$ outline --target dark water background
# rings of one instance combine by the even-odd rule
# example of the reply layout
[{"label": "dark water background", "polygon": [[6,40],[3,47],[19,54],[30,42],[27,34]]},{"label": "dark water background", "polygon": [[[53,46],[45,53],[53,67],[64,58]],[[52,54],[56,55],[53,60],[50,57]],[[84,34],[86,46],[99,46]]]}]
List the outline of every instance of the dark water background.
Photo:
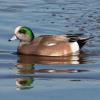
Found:
[{"label": "dark water background", "polygon": [[[33,100],[75,100],[98,100],[100,97],[100,42],[100,0],[15,0],[17,1],[11,0],[0,0],[0,98],[3,100],[13,100],[11,99],[18,100],[28,100],[26,99]],[[23,25],[31,27],[36,37],[43,34],[63,34],[70,33],[72,34],[79,33],[83,34],[96,37],[90,41],[85,45],[80,54],[67,57],[63,58],[50,58],[44,57],[44,58],[33,56],[28,56],[16,55],[16,50],[18,43],[18,41],[11,43],[8,42],[8,40],[12,35],[16,26]]]}]

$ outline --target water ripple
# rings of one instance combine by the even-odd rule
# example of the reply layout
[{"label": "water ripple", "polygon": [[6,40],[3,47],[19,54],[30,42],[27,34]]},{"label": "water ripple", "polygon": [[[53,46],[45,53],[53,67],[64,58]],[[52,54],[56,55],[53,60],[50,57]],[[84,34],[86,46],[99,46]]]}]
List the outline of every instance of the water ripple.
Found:
[{"label": "water ripple", "polygon": [[[54,79],[60,79],[56,84],[63,81],[60,80],[61,79],[74,80],[74,81],[81,80],[100,80],[100,52],[99,54],[100,48],[100,43],[99,45],[100,39],[100,1],[98,0],[83,0],[85,1],[79,0],[32,0],[34,1],[28,0],[19,0],[15,1],[11,0],[1,0],[0,3],[0,35],[0,79],[6,79],[6,81],[2,82],[1,80],[0,84],[9,83],[16,81],[16,86],[20,88],[28,87],[26,84],[27,82],[30,87],[35,79],[39,80],[39,83],[41,79],[47,80]],[[80,33],[84,34],[88,36],[94,36],[95,38],[89,41],[78,55],[73,55],[68,57],[62,58],[53,58],[30,56],[31,57],[27,56],[18,55],[13,52],[16,52],[18,43],[17,42],[13,43],[9,43],[8,40],[13,32],[14,32],[14,28],[18,25],[23,25],[31,27],[36,36],[38,36],[44,34],[64,34],[69,33],[73,34],[76,33]]]}]

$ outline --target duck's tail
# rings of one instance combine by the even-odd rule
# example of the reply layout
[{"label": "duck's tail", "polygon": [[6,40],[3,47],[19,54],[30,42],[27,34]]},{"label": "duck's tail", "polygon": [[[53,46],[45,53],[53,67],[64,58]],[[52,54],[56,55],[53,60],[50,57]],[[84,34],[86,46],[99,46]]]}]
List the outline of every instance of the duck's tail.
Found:
[{"label": "duck's tail", "polygon": [[69,42],[73,42],[77,41],[78,45],[79,45],[80,49],[84,46],[87,41],[95,37],[93,36],[87,37],[82,34],[66,34],[67,38],[69,38]]},{"label": "duck's tail", "polygon": [[77,42],[79,45],[80,49],[84,46],[87,41],[95,37],[89,37],[87,38],[81,38],[77,40]]}]

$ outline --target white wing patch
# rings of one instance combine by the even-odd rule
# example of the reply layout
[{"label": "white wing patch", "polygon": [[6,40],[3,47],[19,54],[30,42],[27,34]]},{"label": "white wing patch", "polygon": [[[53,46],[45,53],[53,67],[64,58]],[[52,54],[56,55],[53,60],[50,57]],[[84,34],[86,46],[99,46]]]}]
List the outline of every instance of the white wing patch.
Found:
[{"label": "white wing patch", "polygon": [[49,42],[51,43],[47,43],[47,46],[53,46],[57,44],[54,42]]}]

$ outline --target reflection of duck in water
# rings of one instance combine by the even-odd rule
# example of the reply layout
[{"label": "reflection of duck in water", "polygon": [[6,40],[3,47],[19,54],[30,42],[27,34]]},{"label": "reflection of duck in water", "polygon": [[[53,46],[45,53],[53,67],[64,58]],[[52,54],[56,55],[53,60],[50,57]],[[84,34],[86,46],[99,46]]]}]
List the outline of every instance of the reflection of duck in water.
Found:
[{"label": "reflection of duck in water", "polygon": [[[35,66],[33,65],[38,64],[71,64],[74,62],[72,61],[71,63],[70,58],[68,63],[67,61],[65,60],[69,58],[65,58],[61,57],[62,58],[54,57],[46,57],[42,56],[44,57],[38,56],[34,56],[22,55],[18,55],[18,61],[17,68],[19,69],[18,72],[19,73],[23,74],[27,74],[42,73],[49,73],[58,72],[56,73],[63,72],[71,73],[76,72],[83,72],[80,70],[68,69],[64,70],[66,69],[57,69],[53,68],[53,69],[48,68],[44,69],[43,68],[41,69],[35,69]],[[77,60],[76,58],[77,63],[79,60],[80,62],[79,57],[78,59],[76,55]],[[81,62],[82,64],[82,59]]]},{"label": "reflection of duck in water", "polygon": [[18,39],[20,40],[20,44],[17,51],[19,52],[17,53],[31,55],[46,56],[69,56],[67,55],[75,53],[80,50],[87,41],[89,39],[94,37],[82,37],[81,34],[77,34],[69,35],[71,34],[61,35],[43,35],[39,37],[35,38],[34,37],[32,30],[30,28],[22,26],[18,26],[15,30],[15,33],[14,37],[11,38],[10,41],[13,40]]},{"label": "reflection of duck in water", "polygon": [[[33,78],[34,77],[18,77],[20,78],[16,78],[16,83],[17,89],[22,89],[20,90],[24,89],[27,89],[32,88]],[[33,74],[32,70],[34,69],[33,65],[31,64],[18,63],[17,66],[17,73],[21,75],[22,74],[28,75],[29,74]]]},{"label": "reflection of duck in water", "polygon": [[33,82],[33,79],[28,77],[26,78],[16,78],[16,83],[17,89],[22,89],[20,90],[25,89],[29,89],[33,87],[31,86]]},{"label": "reflection of duck in water", "polygon": [[[45,69],[43,68],[39,68],[37,69],[36,67],[36,70],[34,65],[37,64],[41,64],[39,63],[44,64],[60,64],[58,63],[62,64],[67,62],[64,62],[67,60],[63,58],[58,59],[57,57],[54,61],[54,58],[50,57],[52,58],[45,57],[33,56],[22,55],[18,55],[18,63],[16,67],[17,67],[17,73],[20,74],[20,77],[16,78],[16,83],[17,89],[29,89],[33,87],[32,84],[34,80],[35,77],[34,76],[35,73],[39,74],[40,73],[49,73],[47,74],[52,73],[74,73],[83,72],[87,70],[73,69],[56,69],[54,68],[50,69],[49,67]],[[32,74],[33,74],[33,77],[30,77],[27,75]],[[26,75],[26,77],[21,77],[21,75]],[[41,76],[38,77],[41,78]],[[67,63],[69,63],[68,61]]]}]

